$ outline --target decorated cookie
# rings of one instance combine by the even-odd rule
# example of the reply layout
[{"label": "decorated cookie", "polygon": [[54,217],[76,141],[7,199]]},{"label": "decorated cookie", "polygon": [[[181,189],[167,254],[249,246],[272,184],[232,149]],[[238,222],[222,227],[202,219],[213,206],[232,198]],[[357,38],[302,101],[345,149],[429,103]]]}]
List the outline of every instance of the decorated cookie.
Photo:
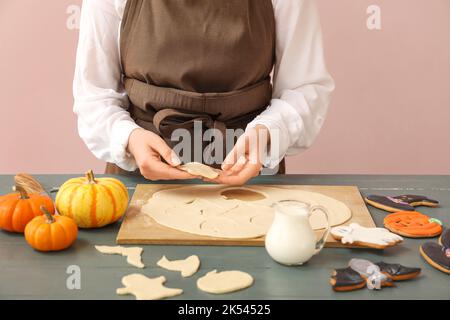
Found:
[{"label": "decorated cookie", "polygon": [[450,229],[446,229],[439,240],[440,244],[432,242],[428,242],[420,246],[420,251],[421,255],[430,265],[439,270],[445,273],[450,274]]},{"label": "decorated cookie", "polygon": [[398,264],[391,264],[383,262],[374,263],[380,268],[380,271],[388,276],[393,280],[396,281],[400,281],[412,279],[416,277],[421,273],[421,269],[420,268],[412,267],[406,267],[402,265]]},{"label": "decorated cookie", "polygon": [[448,248],[450,248],[450,229],[447,228],[445,231],[443,231],[439,239],[439,244],[440,244]]},{"label": "decorated cookie", "polygon": [[414,211],[417,206],[437,207],[439,204],[439,202],[435,200],[427,198],[426,196],[416,195],[385,196],[377,195],[370,195],[365,198],[365,200],[367,203],[375,207],[389,212],[406,211]]},{"label": "decorated cookie", "polygon": [[435,219],[431,219],[426,215],[418,212],[412,211],[401,211],[389,215],[385,217],[384,222],[384,226],[392,232],[406,237],[415,238],[421,238],[434,237],[440,235],[442,232],[442,227],[440,221]]},{"label": "decorated cookie", "polygon": [[400,281],[412,279],[416,277],[420,274],[421,270],[420,268],[407,267],[399,264],[391,264],[383,262],[373,263],[370,261],[362,259],[350,259],[348,268],[336,269],[332,274],[330,282],[334,291],[352,291],[366,287],[371,290],[375,289],[378,290],[384,287],[395,287],[394,281]]},{"label": "decorated cookie", "polygon": [[402,237],[395,234],[386,229],[382,228],[369,228],[363,227],[356,223],[353,223],[348,226],[341,226],[335,227],[331,229],[331,234],[336,240],[340,241],[344,244],[363,246],[378,249],[382,249],[393,246],[402,241]]},{"label": "decorated cookie", "polygon": [[346,268],[337,269],[333,272],[330,281],[330,283],[334,291],[340,292],[357,290],[366,287],[366,281],[360,274],[349,267]]},{"label": "decorated cookie", "polygon": [[367,288],[373,290],[379,290],[383,287],[391,287],[395,286],[393,280],[385,273],[381,272],[380,267],[374,264],[370,261],[362,259],[351,259],[349,263],[349,267],[360,274],[365,280],[367,285]]}]

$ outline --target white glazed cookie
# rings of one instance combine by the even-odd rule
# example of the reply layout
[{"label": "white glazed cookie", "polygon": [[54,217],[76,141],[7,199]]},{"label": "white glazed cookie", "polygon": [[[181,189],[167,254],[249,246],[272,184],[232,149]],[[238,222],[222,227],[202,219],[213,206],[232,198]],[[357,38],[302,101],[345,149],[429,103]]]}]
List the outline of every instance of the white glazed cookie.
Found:
[{"label": "white glazed cookie", "polygon": [[253,283],[253,278],[250,274],[240,271],[227,271],[217,272],[217,270],[213,270],[197,280],[197,287],[201,290],[209,293],[216,294],[221,294],[233,292],[241,290],[250,287]]},{"label": "white glazed cookie", "polygon": [[138,268],[143,268],[145,267],[143,263],[142,264],[141,256],[143,249],[139,247],[133,247],[111,246],[102,246],[96,245],[95,247],[97,251],[98,251],[104,254],[110,254],[108,255],[115,254],[125,256],[127,257],[127,263],[134,266]]},{"label": "white glazed cookie", "polygon": [[149,278],[143,275],[139,274],[131,274],[122,278],[122,283],[125,287],[116,289],[116,293],[119,295],[126,295],[131,294],[135,296],[137,300],[157,300],[175,296],[179,295],[183,293],[183,289],[168,288],[163,285],[166,280],[163,276],[156,278]]},{"label": "white glazed cookie", "polygon": [[198,271],[200,265],[200,261],[197,255],[193,255],[183,260],[169,261],[164,255],[157,263],[157,265],[165,269],[172,271],[179,271],[183,277],[190,277]]},{"label": "white glazed cookie", "polygon": [[395,234],[384,228],[369,228],[363,227],[356,223],[353,223],[348,226],[341,226],[335,227],[331,229],[331,234],[335,239],[340,241],[344,244],[356,245],[369,247],[379,249],[383,249],[387,247],[393,246],[402,241],[404,239],[396,234]]}]

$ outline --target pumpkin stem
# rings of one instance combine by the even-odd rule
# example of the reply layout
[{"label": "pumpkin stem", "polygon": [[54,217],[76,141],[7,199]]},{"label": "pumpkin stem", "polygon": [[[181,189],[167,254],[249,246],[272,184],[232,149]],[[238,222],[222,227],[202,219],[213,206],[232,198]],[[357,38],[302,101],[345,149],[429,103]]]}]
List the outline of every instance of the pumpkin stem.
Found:
[{"label": "pumpkin stem", "polygon": [[20,199],[29,199],[29,196],[26,190],[21,185],[17,184],[16,184],[13,189],[15,189],[13,190],[20,193]]},{"label": "pumpkin stem", "polygon": [[95,184],[96,182],[94,175],[93,170],[89,170],[85,175],[87,180],[89,184]]},{"label": "pumpkin stem", "polygon": [[24,173],[19,173],[14,176],[15,183],[16,185],[20,185],[21,186],[29,193],[43,194],[45,191],[42,185],[32,176],[28,174]]},{"label": "pumpkin stem", "polygon": [[48,225],[49,224],[51,224],[55,222],[55,220],[53,216],[47,209],[45,206],[41,205],[40,208],[40,209],[44,214],[46,217]]}]

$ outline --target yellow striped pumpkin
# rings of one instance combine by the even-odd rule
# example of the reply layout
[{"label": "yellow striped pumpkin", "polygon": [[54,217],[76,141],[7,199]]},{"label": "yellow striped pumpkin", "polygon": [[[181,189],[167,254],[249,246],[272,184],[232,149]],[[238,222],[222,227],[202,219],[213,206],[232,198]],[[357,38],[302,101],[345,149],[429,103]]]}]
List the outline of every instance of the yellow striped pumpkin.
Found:
[{"label": "yellow striped pumpkin", "polygon": [[95,178],[91,169],[84,177],[74,178],[67,181],[61,186],[57,194],[55,202],[56,208],[59,214],[72,218],[80,228],[99,228],[115,222],[121,218],[125,212],[128,205],[128,192],[126,187],[120,180],[112,178]]}]

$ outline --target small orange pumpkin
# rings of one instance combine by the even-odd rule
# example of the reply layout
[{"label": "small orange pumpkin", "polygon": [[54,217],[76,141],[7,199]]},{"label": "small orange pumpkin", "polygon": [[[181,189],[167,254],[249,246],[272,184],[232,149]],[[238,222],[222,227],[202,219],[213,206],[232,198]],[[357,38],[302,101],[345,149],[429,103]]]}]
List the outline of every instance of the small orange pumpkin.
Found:
[{"label": "small orange pumpkin", "polygon": [[35,194],[29,194],[21,185],[16,185],[15,188],[18,193],[12,193],[0,197],[0,228],[12,232],[23,233],[26,225],[35,217],[41,215],[40,207],[43,205],[52,215],[55,211],[53,202],[51,198],[45,195]]},{"label": "small orange pumpkin", "polygon": [[70,218],[58,215],[52,215],[43,205],[41,209],[44,214],[35,218],[30,222],[27,225],[25,229],[25,238],[30,246],[37,250],[46,252],[51,251],[58,251],[63,250],[71,246],[77,238],[78,228],[74,220]]}]

